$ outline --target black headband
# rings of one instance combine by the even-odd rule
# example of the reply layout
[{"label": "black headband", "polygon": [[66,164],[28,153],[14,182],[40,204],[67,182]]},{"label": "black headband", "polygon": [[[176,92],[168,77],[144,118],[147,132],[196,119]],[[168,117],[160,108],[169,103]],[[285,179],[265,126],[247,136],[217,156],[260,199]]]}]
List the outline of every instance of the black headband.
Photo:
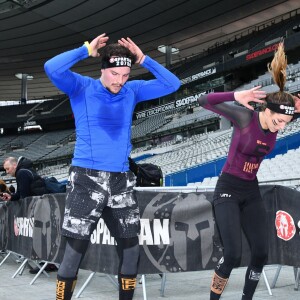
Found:
[{"label": "black headband", "polygon": [[126,57],[111,57],[111,58],[103,60],[102,61],[102,69],[110,68],[121,67],[127,67],[131,68],[132,64],[132,60],[130,58]]},{"label": "black headband", "polygon": [[271,102],[267,102],[267,108],[268,108],[272,111],[281,114],[290,115],[294,115],[295,108],[294,107],[294,106],[285,105],[281,104],[276,104]]}]

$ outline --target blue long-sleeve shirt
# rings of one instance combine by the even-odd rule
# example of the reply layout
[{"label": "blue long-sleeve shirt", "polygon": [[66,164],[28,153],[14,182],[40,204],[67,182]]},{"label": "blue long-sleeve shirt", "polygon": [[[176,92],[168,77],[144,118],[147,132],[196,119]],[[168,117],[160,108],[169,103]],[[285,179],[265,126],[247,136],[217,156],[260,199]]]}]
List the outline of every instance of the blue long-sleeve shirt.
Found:
[{"label": "blue long-sleeve shirt", "polygon": [[158,98],[176,91],[180,87],[180,82],[177,77],[151,58],[146,56],[142,66],[149,70],[156,78],[152,80],[135,80],[126,82],[118,94],[114,94],[107,90],[102,84],[99,79],[94,79],[71,71],[70,68],[76,63],[88,57],[88,51],[86,45],[58,55],[45,63],[45,71],[55,86],[64,92],[69,95],[72,109],[75,118],[76,132],[76,141],[72,165],[82,167],[99,170],[114,172],[121,172],[128,171],[128,157],[132,148],[131,143],[131,136],[132,114],[137,103],[148,100]]}]

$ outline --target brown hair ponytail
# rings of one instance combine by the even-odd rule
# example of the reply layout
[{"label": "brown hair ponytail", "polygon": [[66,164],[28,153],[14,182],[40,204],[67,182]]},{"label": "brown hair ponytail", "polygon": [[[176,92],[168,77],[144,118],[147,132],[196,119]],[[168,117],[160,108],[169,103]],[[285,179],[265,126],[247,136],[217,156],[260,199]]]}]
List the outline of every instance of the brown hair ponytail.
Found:
[{"label": "brown hair ponytail", "polygon": [[281,42],[278,47],[276,53],[275,51],[274,57],[271,63],[268,64],[268,69],[269,71],[272,75],[274,81],[278,86],[280,90],[280,92],[284,92],[284,86],[285,88],[286,78],[287,58],[285,54],[283,42]]},{"label": "brown hair ponytail", "polygon": [[[280,42],[278,48],[274,55],[272,62],[268,64],[268,70],[272,75],[274,82],[279,86],[279,92],[268,93],[265,99],[267,103],[269,102],[277,104],[281,104],[290,106],[294,106],[294,101],[293,96],[289,93],[284,91],[286,79],[287,58],[285,54],[283,42]],[[262,105],[262,110],[266,109],[266,105]]]}]

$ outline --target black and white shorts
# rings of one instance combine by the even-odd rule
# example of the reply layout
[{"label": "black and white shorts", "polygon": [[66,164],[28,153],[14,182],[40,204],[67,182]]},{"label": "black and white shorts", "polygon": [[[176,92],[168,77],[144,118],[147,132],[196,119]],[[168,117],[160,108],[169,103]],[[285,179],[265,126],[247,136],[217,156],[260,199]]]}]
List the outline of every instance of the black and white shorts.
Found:
[{"label": "black and white shorts", "polygon": [[62,234],[65,236],[78,239],[89,239],[101,216],[103,218],[112,236],[123,238],[128,238],[137,236],[140,229],[140,220],[138,204],[136,198],[133,188],[136,182],[136,177],[131,171],[125,172],[108,172],[73,166],[70,169],[69,182],[67,186],[66,204],[62,229]]}]

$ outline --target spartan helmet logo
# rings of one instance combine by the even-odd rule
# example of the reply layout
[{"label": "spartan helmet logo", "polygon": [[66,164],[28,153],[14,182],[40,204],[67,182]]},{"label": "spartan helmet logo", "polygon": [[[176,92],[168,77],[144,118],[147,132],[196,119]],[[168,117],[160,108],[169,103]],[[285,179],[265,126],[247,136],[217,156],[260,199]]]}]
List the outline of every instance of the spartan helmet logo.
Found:
[{"label": "spartan helmet logo", "polygon": [[57,200],[54,195],[47,195],[47,199],[39,198],[36,203],[34,213],[33,248],[38,258],[49,261],[54,261],[58,253],[58,249],[60,242],[61,235],[60,234],[60,219],[61,219],[59,207]]},{"label": "spartan helmet logo", "polygon": [[286,241],[287,241],[293,238],[296,232],[296,227],[293,219],[291,215],[284,211],[280,210],[276,212],[275,227],[276,225],[277,235],[278,237]]},{"label": "spartan helmet logo", "polygon": [[214,266],[217,259],[213,254],[214,223],[211,203],[207,200],[205,195],[192,193],[187,194],[169,193],[156,193],[145,209],[142,218],[166,218],[170,219],[170,245],[160,245],[157,251],[152,251],[151,246],[143,245],[145,252],[152,263],[156,268],[162,272],[171,272],[199,270],[203,269],[209,265]]},{"label": "spartan helmet logo", "polygon": [[[213,252],[213,245],[214,225],[212,211],[212,206],[202,193],[199,197],[195,193],[190,193],[185,198],[178,199],[177,203],[173,210],[173,213],[175,220],[171,220],[171,236],[181,241],[181,243],[174,243],[174,254],[183,270],[189,269],[189,270],[193,269],[193,265],[195,264],[194,260],[190,260],[189,250],[192,250],[190,245],[196,246],[198,249],[198,258],[202,264],[202,268],[205,268]],[[186,251],[186,255],[182,255],[182,251]]]}]

